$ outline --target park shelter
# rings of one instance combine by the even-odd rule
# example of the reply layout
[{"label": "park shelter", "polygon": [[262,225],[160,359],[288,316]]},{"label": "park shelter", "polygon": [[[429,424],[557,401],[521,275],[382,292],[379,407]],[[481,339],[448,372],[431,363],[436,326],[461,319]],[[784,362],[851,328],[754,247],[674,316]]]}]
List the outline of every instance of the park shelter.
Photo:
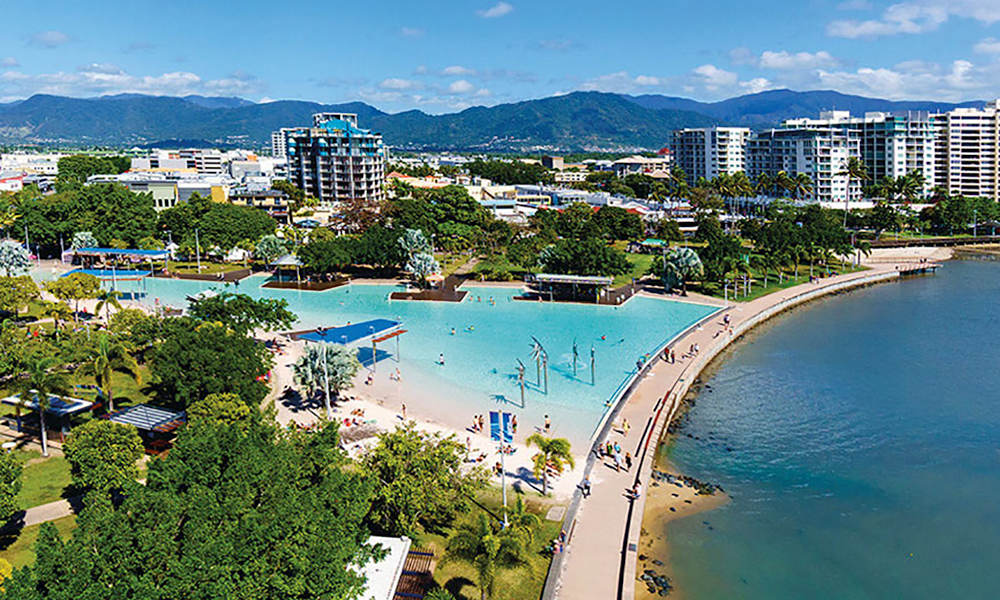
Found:
[{"label": "park shelter", "polygon": [[313,342],[336,343],[348,346],[364,346],[371,343],[371,365],[373,369],[376,361],[378,344],[396,338],[396,356],[398,361],[399,353],[399,336],[406,332],[401,322],[387,319],[374,319],[366,321],[333,328],[322,328],[291,334],[292,338]]},{"label": "park shelter", "polygon": [[[61,438],[69,431],[69,421],[72,416],[88,411],[93,407],[93,403],[82,399],[63,396],[49,395],[46,413],[59,419]],[[22,432],[21,409],[27,409],[35,412],[39,411],[39,401],[36,390],[31,390],[32,398],[26,401],[18,394],[3,398],[0,402],[15,407],[16,430]]]},{"label": "park shelter", "polygon": [[602,292],[612,286],[613,277],[597,276],[589,276],[541,273],[534,276],[530,283],[532,290],[542,298],[547,297],[551,300],[560,299],[567,299],[576,300],[585,299],[599,302]]},{"label": "park shelter", "polygon": [[130,425],[150,436],[157,433],[164,434],[171,433],[186,422],[186,412],[156,406],[148,404],[138,404],[115,411],[107,416],[108,420],[122,424]]},{"label": "park shelter", "polygon": [[290,270],[294,268],[297,282],[301,281],[300,270],[304,263],[293,254],[286,254],[276,260],[271,265],[276,268],[278,275],[278,279],[281,280],[281,270]]}]

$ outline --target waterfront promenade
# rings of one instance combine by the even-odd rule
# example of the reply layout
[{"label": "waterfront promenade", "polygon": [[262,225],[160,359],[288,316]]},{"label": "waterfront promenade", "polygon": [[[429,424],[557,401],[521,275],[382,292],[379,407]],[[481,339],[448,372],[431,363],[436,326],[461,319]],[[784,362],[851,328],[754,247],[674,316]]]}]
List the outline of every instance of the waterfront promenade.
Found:
[{"label": "waterfront promenade", "polygon": [[[697,327],[684,333],[672,343],[677,362],[667,363],[658,356],[627,398],[615,420],[615,425],[600,442],[620,442],[623,452],[630,452],[635,458],[631,471],[617,471],[609,460],[592,456],[588,471],[593,493],[587,498],[575,497],[563,526],[568,538],[563,554],[554,559],[546,584],[543,599],[634,598],[637,548],[656,446],[664,427],[675,416],[681,400],[704,367],[733,341],[758,324],[791,307],[824,295],[864,285],[897,279],[903,263],[874,263],[869,270],[826,278],[813,283],[805,283],[741,304],[734,304],[706,319]],[[630,492],[637,480],[642,484],[640,497],[632,500]],[[696,343],[701,350],[693,357],[688,351]],[[723,323],[727,314],[730,320],[731,332]],[[620,427],[623,418],[631,427]]]}]

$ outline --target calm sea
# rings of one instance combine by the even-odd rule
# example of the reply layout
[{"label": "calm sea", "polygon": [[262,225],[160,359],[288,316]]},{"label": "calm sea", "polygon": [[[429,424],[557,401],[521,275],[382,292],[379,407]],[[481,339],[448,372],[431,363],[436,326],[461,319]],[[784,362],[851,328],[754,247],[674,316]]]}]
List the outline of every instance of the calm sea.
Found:
[{"label": "calm sea", "polygon": [[758,330],[731,352],[719,369],[707,378],[684,432],[668,450],[670,460],[685,474],[722,484],[734,499],[726,507],[669,524],[670,560],[675,583],[693,600],[725,599],[1000,598],[1000,278],[1000,263],[950,262],[935,276],[877,286],[824,300],[792,312]]}]

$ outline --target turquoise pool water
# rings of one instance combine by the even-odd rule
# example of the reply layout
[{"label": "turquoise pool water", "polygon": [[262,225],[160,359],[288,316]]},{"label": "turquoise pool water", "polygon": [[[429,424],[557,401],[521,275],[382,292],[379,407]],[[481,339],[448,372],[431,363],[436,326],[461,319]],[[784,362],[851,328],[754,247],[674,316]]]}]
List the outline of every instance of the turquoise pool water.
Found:
[{"label": "turquoise pool water", "polygon": [[[296,327],[334,326],[376,318],[401,320],[407,332],[401,337],[399,367],[409,385],[442,386],[442,401],[462,424],[476,414],[501,406],[523,416],[518,419],[526,425],[540,423],[546,413],[551,415],[556,432],[580,444],[588,439],[604,414],[605,404],[636,369],[636,360],[711,312],[713,307],[639,296],[620,307],[514,301],[520,290],[508,288],[463,286],[470,293],[462,303],[388,301],[389,293],[401,289],[391,285],[352,285],[323,292],[309,292],[260,288],[264,277],[256,275],[231,290],[257,297],[284,298],[299,319]],[[147,302],[186,307],[186,296],[206,289],[223,289],[219,284],[177,280],[149,279]],[[536,369],[531,358],[532,336],[536,337],[549,353],[549,389],[545,395],[536,383]],[[526,365],[527,392],[525,406],[520,409],[520,393],[517,377],[517,359]],[[596,356],[595,385],[590,385],[589,356],[592,345]],[[574,339],[580,352],[576,377],[572,372],[572,351]],[[395,351],[395,343],[389,342],[379,350]],[[435,363],[442,352],[446,359],[443,367]],[[514,404],[498,401],[500,395]]]}]

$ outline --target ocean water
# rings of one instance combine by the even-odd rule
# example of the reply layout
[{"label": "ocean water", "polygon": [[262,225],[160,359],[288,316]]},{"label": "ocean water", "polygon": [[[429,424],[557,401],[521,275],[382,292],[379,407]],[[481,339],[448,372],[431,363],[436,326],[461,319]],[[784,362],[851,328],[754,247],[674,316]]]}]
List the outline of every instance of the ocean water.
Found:
[{"label": "ocean water", "polygon": [[[618,307],[513,301],[519,290],[508,288],[463,286],[469,293],[462,303],[389,301],[388,294],[401,288],[390,285],[351,285],[322,292],[266,289],[259,286],[265,279],[257,275],[230,289],[256,297],[284,298],[299,318],[296,328],[329,327],[376,318],[400,320],[407,331],[400,339],[399,366],[407,385],[442,386],[441,403],[444,410],[462,413],[460,421],[499,407],[516,413],[523,425],[541,424],[545,414],[551,415],[555,434],[568,437],[575,446],[588,440],[607,409],[605,403],[618,392],[635,371],[637,359],[713,311],[714,307],[639,296]],[[149,279],[146,302],[184,307],[188,295],[210,288],[223,289],[218,284],[179,280]],[[533,335],[545,347],[549,356],[548,393],[538,384],[536,367],[531,355]],[[518,359],[526,366],[527,390],[523,408],[517,378]],[[379,347],[381,359],[395,360],[397,356],[381,356],[382,349],[394,355],[397,345],[391,341]],[[590,385],[590,347],[595,351],[595,385]],[[579,352],[576,376],[571,365],[574,340]],[[446,359],[443,367],[436,363],[442,352]]]},{"label": "ocean water", "polygon": [[702,440],[680,436],[667,451],[669,460],[687,475],[722,484],[734,499],[723,508],[668,524],[669,559],[675,582],[689,599],[758,598],[860,599],[875,598],[1000,598],[1000,263],[949,262],[937,275],[864,289],[809,305],[779,318],[736,347],[717,371],[707,377],[684,432]]}]

